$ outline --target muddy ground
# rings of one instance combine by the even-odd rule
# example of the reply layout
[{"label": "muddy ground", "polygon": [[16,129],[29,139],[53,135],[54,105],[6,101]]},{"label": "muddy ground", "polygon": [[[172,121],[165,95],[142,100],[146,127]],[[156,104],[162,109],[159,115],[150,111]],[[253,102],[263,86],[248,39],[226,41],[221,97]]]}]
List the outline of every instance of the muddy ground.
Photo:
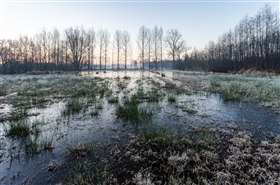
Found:
[{"label": "muddy ground", "polygon": [[[239,96],[230,94],[223,80],[237,77],[218,75],[209,78],[209,74],[188,72],[182,74],[170,71],[95,71],[69,74],[19,75],[2,75],[0,81],[0,184],[7,184],[275,184],[280,183],[280,116],[277,112],[278,81],[279,77],[268,78],[275,86],[273,93],[268,93],[262,89],[258,102],[255,98],[255,94],[246,93]],[[255,77],[261,85],[265,83],[266,77],[237,76],[244,81],[253,83]],[[238,84],[242,91],[233,91],[233,93],[243,93],[247,91],[242,84]],[[264,106],[272,102],[274,106]]]}]

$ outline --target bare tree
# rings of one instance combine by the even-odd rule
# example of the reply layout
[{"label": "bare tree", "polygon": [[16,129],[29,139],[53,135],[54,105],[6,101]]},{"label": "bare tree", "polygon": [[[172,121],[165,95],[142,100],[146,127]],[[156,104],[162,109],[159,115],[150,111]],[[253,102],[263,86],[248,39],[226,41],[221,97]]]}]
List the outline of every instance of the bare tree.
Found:
[{"label": "bare tree", "polygon": [[116,49],[117,59],[117,69],[119,69],[120,56],[123,44],[121,43],[123,42],[122,35],[123,37],[121,30],[116,30],[114,36],[114,45],[115,43],[114,48]]},{"label": "bare tree", "polygon": [[138,32],[138,37],[137,41],[138,49],[140,50],[141,60],[143,66],[142,66],[144,70],[145,53],[146,38],[147,36],[147,29],[143,26],[141,26]]},{"label": "bare tree", "polygon": [[157,64],[158,58],[158,53],[159,55],[158,49],[160,40],[159,42],[159,39],[160,33],[158,28],[157,25],[156,25],[153,30],[152,33],[152,40],[154,48],[153,47],[154,51],[154,57],[153,61],[155,62],[156,69],[158,68]]},{"label": "bare tree", "polygon": [[106,28],[104,31],[104,56],[105,68],[106,70],[107,60],[108,54],[110,43],[110,34]]},{"label": "bare tree", "polygon": [[32,38],[30,41],[30,51],[29,53],[30,57],[29,55],[29,60],[32,64],[35,60],[36,47],[34,42]]},{"label": "bare tree", "polygon": [[68,41],[69,47],[69,48],[72,60],[71,62],[72,62],[76,70],[80,70],[83,64],[85,58],[87,54],[87,49],[90,43],[90,41],[86,36],[86,32],[83,27],[79,28],[77,26],[74,30],[72,27],[69,28],[65,30],[66,38],[67,43]]},{"label": "bare tree", "polygon": [[53,52],[52,57],[53,55],[53,62],[55,62],[57,68],[59,64],[60,48],[60,34],[58,30],[59,29],[54,28],[51,34],[52,44],[52,48]]},{"label": "bare tree", "polygon": [[42,57],[42,48],[40,36],[39,34],[36,34],[34,41],[35,40],[36,51],[35,52],[37,62],[41,63],[40,64],[40,68],[41,67]]},{"label": "bare tree", "polygon": [[42,33],[39,33],[40,44],[42,48],[42,60],[45,64],[47,60],[47,32],[45,28],[43,28],[41,32]]},{"label": "bare tree", "polygon": [[175,51],[176,51],[177,59],[177,60],[181,62],[182,61],[182,57],[187,51],[187,44],[185,40],[181,40],[178,44]]},{"label": "bare tree", "polygon": [[47,42],[46,48],[47,46],[47,63],[51,63],[52,61],[51,60],[52,56],[51,58],[52,52],[52,33],[51,32],[47,32],[47,40],[46,44]]},{"label": "bare tree", "polygon": [[114,61],[114,48],[115,44],[113,39],[112,55],[111,62],[112,67],[111,65],[112,70],[113,69]]},{"label": "bare tree", "polygon": [[[280,39],[279,35],[280,31],[279,24],[279,16],[276,12],[273,13],[270,5],[266,4],[257,14],[256,16],[252,17],[245,16],[234,29],[224,33],[218,39],[215,43],[208,44],[206,48],[207,51],[199,51],[197,56],[202,56],[197,60],[200,61],[204,60],[203,57],[203,53],[206,54],[206,59],[210,65],[209,66],[213,69],[219,71],[225,72],[229,70],[236,70],[253,68],[256,69],[279,69],[280,67],[278,60],[279,56],[279,43]],[[220,61],[219,63],[216,61]]]},{"label": "bare tree", "polygon": [[163,55],[163,31],[162,26],[159,30],[159,35],[158,36],[160,47],[160,57],[161,65],[161,69],[163,69],[163,63],[162,65]]},{"label": "bare tree", "polygon": [[122,34],[122,41],[124,54],[125,60],[125,69],[127,69],[127,58],[130,42],[130,35],[127,31],[123,31]]},{"label": "bare tree", "polygon": [[1,41],[0,39],[0,58],[1,64],[4,64],[9,59],[9,55],[11,52],[9,42],[6,40],[2,39]]},{"label": "bare tree", "polygon": [[149,66],[149,70],[151,68],[150,64],[151,58],[152,41],[152,33],[150,29],[146,29],[146,43],[147,57]]},{"label": "bare tree", "polygon": [[66,68],[68,68],[69,55],[68,54],[68,42],[65,41],[67,40],[63,40],[62,43],[62,48],[61,46],[62,52],[61,51],[62,55],[61,57],[63,58],[60,60],[63,60],[65,64]]},{"label": "bare tree", "polygon": [[103,48],[105,44],[104,45],[105,41],[105,31],[102,29],[100,29],[97,34],[97,43],[99,47],[99,60],[100,70],[101,68],[102,60],[103,52]]},{"label": "bare tree", "polygon": [[30,45],[29,38],[26,36],[22,36],[24,37],[20,37],[20,46],[22,53],[21,51],[22,55],[22,59],[21,60],[26,63],[28,60],[28,54],[30,49]]},{"label": "bare tree", "polygon": [[172,30],[168,30],[167,33],[165,40],[169,49],[169,55],[173,56],[172,57],[173,65],[172,63],[172,68],[174,68],[174,63],[176,59],[181,60],[181,56],[184,52],[186,48],[186,41],[182,39],[182,36],[177,29],[170,29]]},{"label": "bare tree", "polygon": [[90,69],[92,64],[93,64],[94,57],[94,53],[96,45],[96,37],[95,32],[93,28],[92,28],[90,29],[89,29],[87,33],[87,37],[89,41],[89,45],[87,55],[88,53],[88,57],[87,61],[88,59],[87,66],[88,64],[88,69]]}]

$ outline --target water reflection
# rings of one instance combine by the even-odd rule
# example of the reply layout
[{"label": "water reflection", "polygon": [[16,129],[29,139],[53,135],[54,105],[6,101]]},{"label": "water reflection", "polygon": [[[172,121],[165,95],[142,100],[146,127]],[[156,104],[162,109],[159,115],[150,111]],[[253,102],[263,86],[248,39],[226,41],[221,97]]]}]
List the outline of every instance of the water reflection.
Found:
[{"label": "water reflection", "polygon": [[150,71],[140,70],[108,70],[104,71],[84,71],[80,72],[80,75],[85,76],[95,77],[104,78],[114,79],[115,78],[123,78],[126,76],[131,77],[129,78],[137,79],[145,77],[153,77],[157,75],[156,73]]}]

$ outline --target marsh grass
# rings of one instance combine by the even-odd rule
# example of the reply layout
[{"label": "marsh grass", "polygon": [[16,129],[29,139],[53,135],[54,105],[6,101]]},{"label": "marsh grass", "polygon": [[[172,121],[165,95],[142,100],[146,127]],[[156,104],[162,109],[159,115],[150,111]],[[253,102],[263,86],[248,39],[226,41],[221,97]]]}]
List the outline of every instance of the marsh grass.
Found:
[{"label": "marsh grass", "polygon": [[116,115],[119,117],[129,120],[138,120],[138,108],[139,102],[135,99],[130,99],[132,100],[125,99],[123,105],[119,104],[116,109]]},{"label": "marsh grass", "polygon": [[32,97],[20,96],[14,96],[16,97],[9,98],[9,102],[11,103],[14,108],[21,109],[26,109],[26,110],[32,107]]},{"label": "marsh grass", "polygon": [[23,142],[24,142],[24,146],[25,154],[28,156],[32,156],[39,153],[40,152],[39,147],[40,147],[38,137],[36,136],[34,137],[30,135],[29,136],[25,138]]},{"label": "marsh grass", "polygon": [[123,90],[127,88],[127,83],[124,81],[120,81],[120,79],[117,83],[117,86],[119,90]]},{"label": "marsh grass", "polygon": [[197,111],[191,108],[185,107],[187,108],[183,107],[180,107],[183,112],[186,112],[190,114],[196,114],[197,112]]},{"label": "marsh grass", "polygon": [[260,103],[260,105],[265,107],[269,107],[273,109],[278,113],[280,113],[280,103],[279,99],[280,95],[280,81],[279,76],[250,75],[244,75],[222,74],[210,74],[206,76],[204,75],[179,77],[180,80],[186,85],[193,88],[193,90],[198,91],[206,91],[214,93],[219,93],[225,101],[235,101],[256,102]]},{"label": "marsh grass", "polygon": [[53,139],[50,137],[39,137],[39,135],[29,135],[29,136],[23,139],[24,146],[25,152],[26,155],[29,156],[33,156],[33,155],[41,153],[42,151],[51,150],[53,149]]},{"label": "marsh grass", "polygon": [[82,86],[83,87],[81,87],[77,89],[73,92],[72,97],[77,98],[81,97],[85,97],[85,96],[89,95],[89,93],[88,89]]},{"label": "marsh grass", "polygon": [[8,120],[11,121],[17,121],[22,120],[28,117],[28,112],[27,108],[23,107],[24,108],[19,108],[13,109],[13,110],[9,116],[8,115]]},{"label": "marsh grass", "polygon": [[107,98],[111,98],[113,94],[113,90],[108,88],[106,92],[105,93],[105,97]]},{"label": "marsh grass", "polygon": [[176,102],[176,98],[173,94],[169,94],[171,95],[168,95],[168,102],[172,103]]},{"label": "marsh grass", "polygon": [[0,84],[0,96],[4,96],[7,95],[7,88],[8,88],[6,84]]},{"label": "marsh grass", "polygon": [[98,116],[99,112],[99,111],[103,109],[103,105],[102,102],[98,101],[95,101],[93,105],[90,107],[90,111],[89,114],[93,117]]},{"label": "marsh grass", "polygon": [[37,89],[32,86],[31,87],[29,86],[30,87],[25,87],[18,91],[18,95],[21,96],[25,96],[27,97],[30,96],[28,97],[37,96],[39,95]]},{"label": "marsh grass", "polygon": [[118,97],[114,96],[112,98],[111,96],[108,100],[108,102],[112,104],[116,103],[120,102],[119,101]]},{"label": "marsh grass", "polygon": [[67,102],[67,103],[64,110],[62,112],[64,116],[68,116],[73,114],[78,113],[84,108],[84,103],[82,103],[79,99],[75,98],[71,99]]},{"label": "marsh grass", "polygon": [[49,164],[47,166],[48,171],[50,171],[54,172],[61,169],[62,168],[62,164],[64,164],[59,160],[51,160]]},{"label": "marsh grass", "polygon": [[39,127],[46,124],[43,119],[34,119],[31,123],[30,125],[31,133],[37,135],[41,132],[40,128]]},{"label": "marsh grass", "polygon": [[152,113],[147,107],[143,107],[139,106],[140,103],[138,97],[134,95],[129,99],[125,99],[123,103],[124,104],[118,104],[117,108],[116,109],[116,115],[121,118],[123,118],[127,120],[134,121],[138,122],[146,120],[151,118],[152,114]]},{"label": "marsh grass", "polygon": [[9,122],[5,125],[4,129],[6,133],[6,135],[13,137],[16,136],[21,137],[25,137],[29,135],[30,131],[31,130],[29,125],[27,121],[25,120],[16,120],[18,121],[13,121]]},{"label": "marsh grass", "polygon": [[97,162],[92,162],[92,161],[88,159],[83,159],[85,160],[80,160],[76,162],[75,163],[72,170],[71,171],[71,176],[66,180],[65,184],[84,184],[82,185],[93,184],[100,185],[111,184],[112,181],[110,165],[103,161]]},{"label": "marsh grass", "polygon": [[129,80],[132,79],[128,76],[124,76],[123,79],[125,80]]},{"label": "marsh grass", "polygon": [[187,94],[191,94],[191,92],[190,91],[185,89],[181,87],[176,85],[177,84],[174,84],[171,82],[167,80],[164,80],[165,84],[162,88],[166,90],[167,92],[172,93],[176,93],[178,95],[183,93]]},{"label": "marsh grass", "polygon": [[72,170],[73,175],[71,179],[67,184],[94,184],[94,176],[91,170],[91,168],[92,162],[91,164],[88,160],[84,160],[84,161],[79,162],[75,164],[73,171]]},{"label": "marsh grass", "polygon": [[157,88],[161,87],[161,84],[158,82],[152,79],[151,81],[151,85],[152,83],[153,87],[157,87]]},{"label": "marsh grass", "polygon": [[237,101],[241,100],[250,101],[258,101],[256,102],[265,101],[272,101],[279,97],[280,97],[280,81],[278,77],[269,78],[267,77],[245,76],[246,75],[223,75],[217,76],[217,75],[212,77],[210,81],[211,87],[210,91],[221,93],[225,100]]},{"label": "marsh grass", "polygon": [[20,137],[20,140],[23,145],[24,151],[27,156],[33,156],[33,155],[45,150],[49,150],[53,148],[53,139],[50,137],[40,138],[39,134],[40,130],[39,127],[38,129],[39,124],[35,123],[35,121],[30,124],[25,120],[18,120],[20,121],[12,122],[8,122],[4,127],[5,133],[6,131],[7,136],[16,137]]},{"label": "marsh grass", "polygon": [[102,102],[99,102],[95,104],[95,108],[99,110],[102,110],[103,108],[103,106]]},{"label": "marsh grass", "polygon": [[53,148],[53,138],[51,137],[46,136],[42,138],[40,142],[40,150],[43,150],[41,151],[46,150],[52,150]]},{"label": "marsh grass", "polygon": [[[212,137],[212,133],[205,127],[199,127],[194,130],[191,128],[182,132],[173,132],[167,127],[160,125],[156,125],[150,124],[143,127],[139,136],[138,139],[133,139],[129,145],[131,147],[130,152],[126,153],[130,161],[127,163],[131,163],[137,166],[141,160],[141,170],[136,173],[135,174],[133,179],[136,184],[145,184],[149,182],[149,184],[156,184],[157,180],[161,180],[161,184],[187,184],[191,182],[194,184],[203,184],[205,179],[213,179],[213,174],[211,170],[218,163],[219,159],[218,155],[216,151],[219,151],[219,147],[215,145]],[[146,173],[138,173],[143,172],[142,168],[149,169]],[[137,156],[138,161],[134,160]]]},{"label": "marsh grass", "polygon": [[164,88],[168,91],[172,91],[172,90],[176,89],[176,85],[172,83],[168,82],[165,82],[165,85],[162,87]]},{"label": "marsh grass", "polygon": [[148,94],[148,102],[158,102],[160,100],[161,96],[158,89],[152,88],[152,89]]},{"label": "marsh grass", "polygon": [[[225,183],[232,184],[242,184],[249,181],[256,184],[268,183],[273,184],[273,180],[278,182],[277,163],[278,146],[275,142],[270,143],[264,142],[263,148],[258,148],[253,145],[248,146],[248,137],[236,138],[226,142],[232,145],[221,146],[225,143],[219,143],[219,139],[228,140],[226,134],[216,140],[219,134],[215,135],[207,128],[195,128],[191,127],[185,133],[181,132],[184,127],[172,125],[166,126],[149,124],[137,125],[137,131],[140,126],[140,135],[128,137],[122,137],[108,140],[108,143],[103,141],[95,148],[92,143],[74,143],[66,146],[67,162],[63,167],[61,161],[51,161],[47,167],[48,170],[53,171],[63,168],[58,174],[66,177],[66,184],[132,184],[133,175],[139,180],[137,184],[221,184]],[[129,98],[125,98],[116,105],[116,114],[121,118],[144,123],[150,121],[152,113],[146,106],[156,103],[147,103],[148,96],[166,96],[161,94],[166,88],[162,88],[151,79],[149,85],[141,78],[137,89],[132,89],[133,95]],[[66,86],[73,85],[68,88],[60,85],[56,93],[62,91],[66,97],[72,97],[72,93],[81,86],[82,90],[75,95],[82,109],[78,109],[77,113],[88,108],[97,115],[102,106],[102,102],[108,103],[102,96],[106,96],[109,103],[113,91],[107,91],[110,86],[102,87],[106,80],[101,83],[77,80],[73,83],[70,79]],[[45,125],[44,121],[36,120],[28,124],[28,134],[24,137],[13,139],[26,142],[21,146],[9,151],[11,156],[15,156],[24,149],[27,155],[33,155],[45,150],[50,150],[53,146],[53,137],[43,137],[39,129],[41,125]],[[233,94],[242,92],[242,97],[249,100],[250,96],[242,83],[251,83],[249,79],[232,82],[233,78],[228,78],[212,81],[211,88],[220,88],[227,91],[230,100]],[[170,86],[166,98],[170,102],[176,101],[176,91]],[[27,116],[27,107],[21,116],[15,115],[14,122],[23,121]],[[279,98],[277,87],[268,99]],[[191,114],[196,114],[195,110],[182,108],[182,110]],[[260,99],[267,94],[266,89],[263,89],[264,94],[259,94]],[[256,88],[267,88],[260,84],[256,83]],[[222,83],[233,83],[232,88]],[[108,163],[108,159],[113,159],[112,166]],[[122,129],[126,135],[131,130]],[[121,94],[128,95],[129,93],[124,90]],[[147,174],[140,172],[148,168]],[[159,93],[151,92],[160,89]],[[67,116],[68,122],[73,119]],[[28,98],[23,97],[28,104]],[[173,132],[170,127],[177,129]],[[7,132],[10,127],[7,123]],[[103,148],[106,153],[103,157]],[[226,156],[221,157],[219,152]],[[35,100],[31,101],[33,107]],[[18,110],[25,107],[21,105]],[[150,85],[155,86],[150,89]],[[65,174],[69,171],[73,173]]]},{"label": "marsh grass", "polygon": [[161,147],[166,148],[175,143],[178,141],[175,132],[171,131],[166,127],[161,125],[156,125],[150,124],[145,126],[144,126],[141,131],[143,137],[145,141],[150,141],[153,143],[155,143]]},{"label": "marsh grass", "polygon": [[31,100],[32,104],[32,106],[35,106],[39,108],[43,108],[46,106],[44,105],[46,101],[45,98],[35,97],[34,96]]},{"label": "marsh grass", "polygon": [[142,86],[138,87],[138,88],[135,95],[133,96],[135,96],[139,99],[143,99],[146,95],[144,92],[144,90]]},{"label": "marsh grass", "polygon": [[210,149],[213,144],[214,144],[215,140],[213,136],[209,130],[209,128],[205,127],[200,127],[196,129],[195,129],[191,135],[192,135],[192,140],[193,140],[195,144],[195,148],[198,150],[205,149]]},{"label": "marsh grass", "polygon": [[99,112],[98,109],[93,108],[95,109],[91,109],[90,113],[91,117],[93,117],[98,116]]},{"label": "marsh grass", "polygon": [[66,154],[71,157],[84,157],[88,155],[93,154],[94,150],[94,143],[92,142],[88,142],[90,143],[80,143],[68,144],[66,147]]},{"label": "marsh grass", "polygon": [[103,98],[106,94],[105,93],[109,91],[108,87],[106,86],[102,86],[104,87],[100,87],[98,90],[98,91],[100,98]]},{"label": "marsh grass", "polygon": [[36,119],[33,119],[31,126],[32,127],[40,126],[45,125],[47,124],[44,118],[39,118],[41,119],[37,118],[34,118]]}]

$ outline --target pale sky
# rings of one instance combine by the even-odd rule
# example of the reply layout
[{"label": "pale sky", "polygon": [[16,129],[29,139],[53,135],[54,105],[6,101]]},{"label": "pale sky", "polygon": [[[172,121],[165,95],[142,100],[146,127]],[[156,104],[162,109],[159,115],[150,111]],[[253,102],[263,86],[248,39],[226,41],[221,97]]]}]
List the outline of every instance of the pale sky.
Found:
[{"label": "pale sky", "polygon": [[245,15],[254,16],[264,5],[267,1],[272,6],[273,10],[279,12],[280,0],[260,1],[240,0],[220,1],[206,0],[202,1],[188,0],[173,1],[147,0],[128,0],[118,1],[114,0],[108,1],[80,0],[82,1],[49,0],[0,0],[0,24],[1,38],[17,38],[21,35],[33,36],[37,33],[41,31],[43,27],[50,31],[55,27],[62,31],[70,26],[74,27],[83,25],[86,29],[93,27],[96,31],[100,28],[107,28],[112,35],[116,29],[127,30],[131,35],[133,44],[135,45],[138,29],[143,25],[152,29],[155,25],[162,26],[164,30],[176,28],[180,32],[187,41],[188,45],[201,49],[211,40],[217,40],[218,36],[229,30],[234,28]]}]

